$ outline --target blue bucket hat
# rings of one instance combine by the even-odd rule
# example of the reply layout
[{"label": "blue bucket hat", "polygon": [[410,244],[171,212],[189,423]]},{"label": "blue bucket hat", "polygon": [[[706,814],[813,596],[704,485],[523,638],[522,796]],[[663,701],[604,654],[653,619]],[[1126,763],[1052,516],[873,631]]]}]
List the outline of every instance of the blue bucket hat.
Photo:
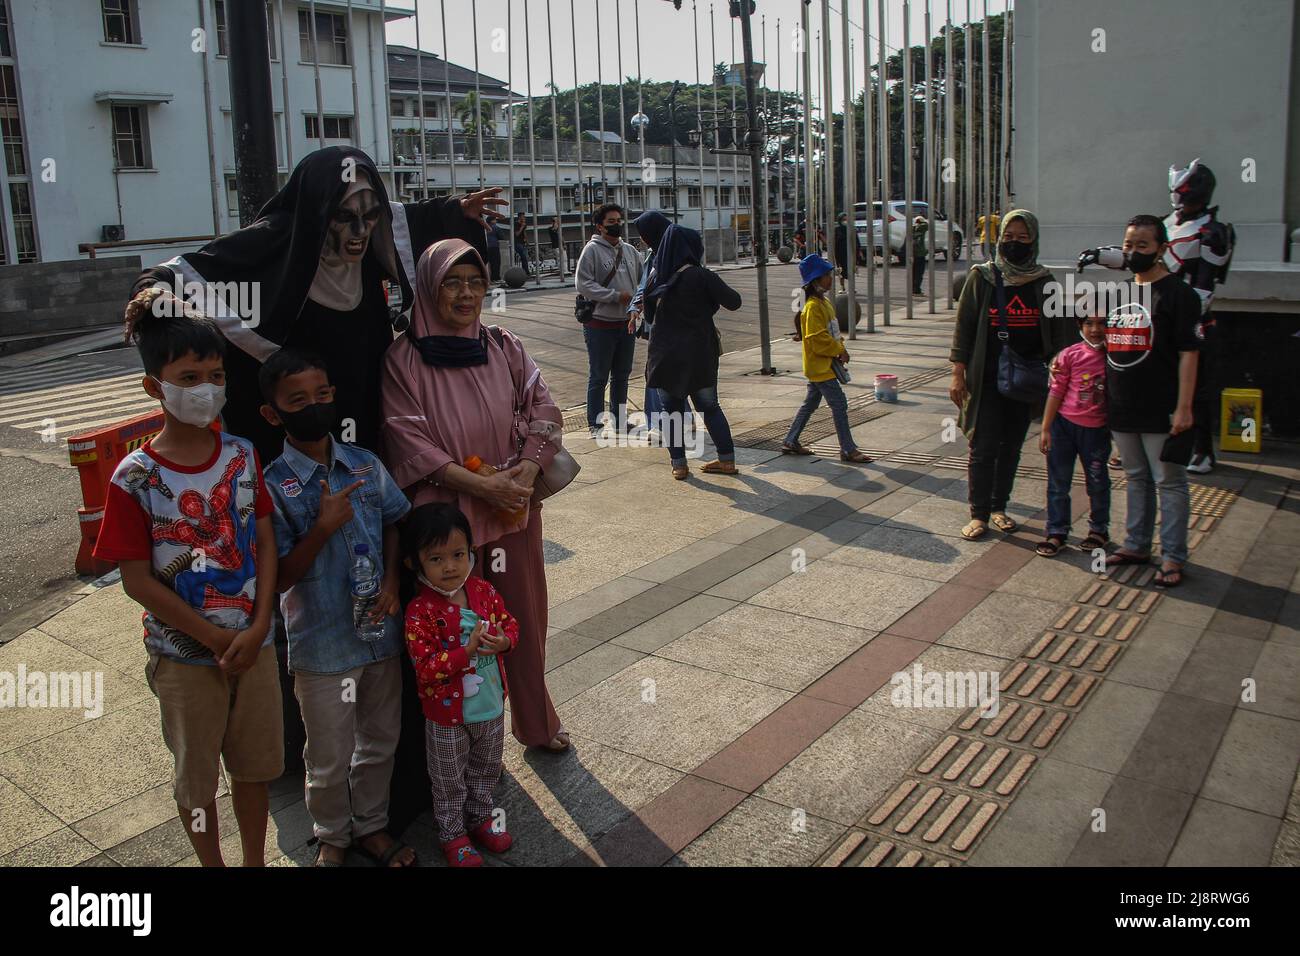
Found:
[{"label": "blue bucket hat", "polygon": [[803,258],[799,264],[802,285],[807,285],[818,278],[832,271],[834,267],[830,261],[823,256],[813,253]]}]

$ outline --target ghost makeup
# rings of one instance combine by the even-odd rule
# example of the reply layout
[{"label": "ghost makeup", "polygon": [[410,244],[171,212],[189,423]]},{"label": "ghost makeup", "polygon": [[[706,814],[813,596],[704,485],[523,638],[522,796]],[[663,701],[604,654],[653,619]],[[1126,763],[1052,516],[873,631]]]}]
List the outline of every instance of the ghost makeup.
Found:
[{"label": "ghost makeup", "polygon": [[362,260],[373,232],[380,219],[382,207],[378,197],[372,189],[366,189],[352,194],[341,203],[329,222],[326,242],[329,252],[346,262],[354,263]]}]

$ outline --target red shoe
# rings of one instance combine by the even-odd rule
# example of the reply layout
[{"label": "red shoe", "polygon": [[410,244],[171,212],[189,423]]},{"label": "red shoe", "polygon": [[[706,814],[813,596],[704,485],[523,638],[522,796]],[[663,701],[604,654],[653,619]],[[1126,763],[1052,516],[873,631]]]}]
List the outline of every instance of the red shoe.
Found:
[{"label": "red shoe", "polygon": [[448,865],[455,868],[479,867],[483,865],[482,857],[473,846],[466,835],[441,845]]},{"label": "red shoe", "polygon": [[470,835],[474,842],[485,849],[495,854],[500,854],[509,850],[513,843],[513,839],[509,833],[503,829],[499,832],[493,832],[492,827],[492,822],[489,818],[472,830]]}]

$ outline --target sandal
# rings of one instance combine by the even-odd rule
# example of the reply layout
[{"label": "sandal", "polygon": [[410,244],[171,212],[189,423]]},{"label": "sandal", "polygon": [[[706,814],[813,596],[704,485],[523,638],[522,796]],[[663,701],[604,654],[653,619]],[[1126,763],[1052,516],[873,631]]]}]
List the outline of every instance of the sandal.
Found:
[{"label": "sandal", "polygon": [[1018,529],[1018,524],[1003,512],[994,512],[990,517],[989,522],[992,526],[1004,533],[1012,533]]},{"label": "sandal", "polygon": [[961,536],[967,540],[977,540],[983,537],[987,532],[988,527],[986,522],[976,519],[972,519],[968,524],[961,529]]},{"label": "sandal", "polygon": [[[412,848],[394,838],[385,831],[379,830],[357,840],[353,847],[380,867],[387,868],[404,868],[413,867],[418,864],[418,856]],[[377,853],[366,847],[364,842],[382,834],[389,837],[390,842],[386,849]],[[394,867],[393,863],[404,850],[411,850],[411,859],[407,862],[400,862]]]},{"label": "sandal", "polygon": [[795,455],[813,455],[815,451],[798,443],[792,444],[783,443],[781,446],[781,452],[784,454]]},{"label": "sandal", "polygon": [[677,480],[686,480],[690,474],[689,468],[685,466],[672,468],[672,477]]},{"label": "sandal", "polygon": [[562,753],[566,751],[570,748],[571,744],[569,736],[567,732],[561,729],[556,734],[549,743],[540,748],[552,753]]},{"label": "sandal", "polygon": [[874,459],[857,449],[847,454],[841,453],[840,460],[845,462],[860,463],[869,463]]},{"label": "sandal", "polygon": [[734,461],[725,461],[717,460],[704,465],[701,470],[705,473],[711,474],[730,475],[734,476],[739,474],[738,469]]},{"label": "sandal", "polygon": [[1055,556],[1065,544],[1065,537],[1058,535],[1049,535],[1046,539],[1038,544],[1035,550],[1039,556],[1050,557]]},{"label": "sandal", "polygon": [[1149,554],[1144,556],[1131,554],[1122,551],[1118,551],[1106,557],[1105,565],[1108,570],[1118,567],[1128,565],[1145,565],[1151,563],[1151,558]]},{"label": "sandal", "polygon": [[462,836],[441,846],[447,863],[452,868],[470,868],[483,866],[483,858],[471,843],[468,836]]},{"label": "sandal", "polygon": [[1109,542],[1108,535],[1101,534],[1096,532],[1089,532],[1088,536],[1081,541],[1078,546],[1080,551],[1090,552],[1099,548],[1104,548]]},{"label": "sandal", "polygon": [[[329,868],[340,868],[345,865],[346,853],[346,848],[341,848],[321,843],[319,843],[318,850],[312,867]],[[324,854],[326,847],[338,850],[343,854],[343,858],[338,861],[327,859]]]},{"label": "sandal", "polygon": [[1181,566],[1168,569],[1162,568],[1156,572],[1154,579],[1154,583],[1157,588],[1166,589],[1174,588],[1180,585],[1185,575],[1185,571]]}]

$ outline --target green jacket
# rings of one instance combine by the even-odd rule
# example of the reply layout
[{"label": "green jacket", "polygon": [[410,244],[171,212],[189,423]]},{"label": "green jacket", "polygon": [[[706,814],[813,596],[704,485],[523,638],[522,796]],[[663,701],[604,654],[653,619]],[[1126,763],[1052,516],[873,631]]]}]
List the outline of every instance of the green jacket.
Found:
[{"label": "green jacket", "polygon": [[926,235],[928,228],[928,221],[923,219],[921,222],[913,224],[912,230],[913,242],[912,255],[919,257],[925,257],[928,251],[927,244]]},{"label": "green jacket", "polygon": [[[966,365],[967,398],[961,409],[958,424],[968,440],[972,440],[985,376],[984,366],[987,350],[990,325],[987,317],[994,300],[994,288],[976,268],[972,266],[963,285],[958,303],[949,361]],[[1040,324],[1043,342],[1043,355],[1050,360],[1058,352],[1079,339],[1072,320],[1066,316],[1050,317],[1044,315]],[[1046,298],[1045,285],[1052,280],[1049,274],[1018,288],[1037,288],[1040,305]],[[1007,286],[1009,299],[1016,287]]]}]

